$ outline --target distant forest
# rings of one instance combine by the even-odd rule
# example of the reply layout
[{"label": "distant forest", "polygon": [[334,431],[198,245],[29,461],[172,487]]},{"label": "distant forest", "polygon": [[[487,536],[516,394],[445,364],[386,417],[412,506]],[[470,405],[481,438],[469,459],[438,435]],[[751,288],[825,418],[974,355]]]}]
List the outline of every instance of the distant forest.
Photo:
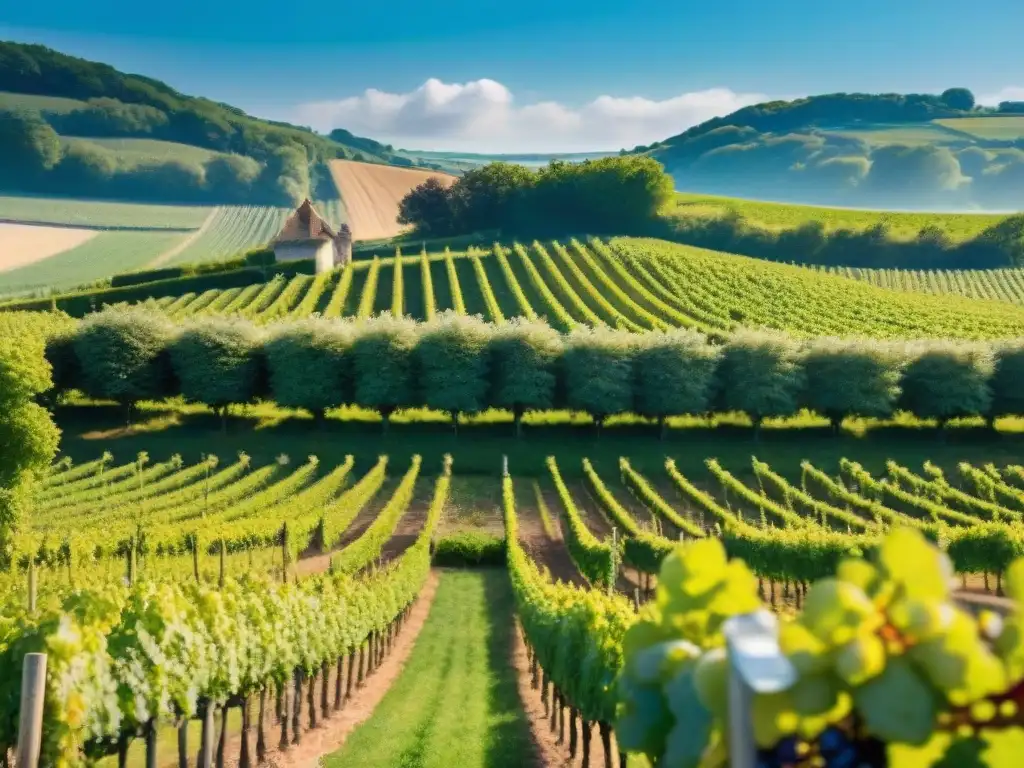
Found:
[{"label": "distant forest", "polygon": [[[1005,102],[994,108],[978,107],[970,90],[954,87],[941,94],[833,94],[755,105],[704,123],[654,145],[636,147],[632,152],[649,154],[666,165],[681,190],[785,201],[903,209],[972,208],[1013,211],[1024,207],[1024,102]],[[1019,137],[996,139],[973,135],[932,121],[969,117],[1014,118],[1022,120]]]},{"label": "distant forest", "polygon": [[[396,155],[391,147],[338,129],[325,138],[306,128],[257,119],[230,105],[184,95],[157,80],[125,74],[110,66],[69,56],[42,46],[0,42],[0,92],[58,97],[82,102],[78,108],[5,108],[0,104],[0,189],[44,193],[74,194],[172,202],[214,202],[288,205],[307,196],[317,180],[310,178],[310,170],[335,157],[412,166],[413,160]],[[62,148],[59,136],[94,138],[143,138],[164,140],[208,149],[222,154],[202,164],[172,160],[124,168],[113,153],[85,142]]]}]

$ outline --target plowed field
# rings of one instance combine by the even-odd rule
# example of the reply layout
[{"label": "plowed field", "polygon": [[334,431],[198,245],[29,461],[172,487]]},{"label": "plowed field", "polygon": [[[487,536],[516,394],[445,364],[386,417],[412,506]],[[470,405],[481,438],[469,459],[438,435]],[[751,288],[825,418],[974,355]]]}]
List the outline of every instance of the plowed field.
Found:
[{"label": "plowed field", "polygon": [[98,231],[65,227],[51,227],[22,224],[0,223],[0,272],[7,271],[36,262],[78,246],[96,236]]}]

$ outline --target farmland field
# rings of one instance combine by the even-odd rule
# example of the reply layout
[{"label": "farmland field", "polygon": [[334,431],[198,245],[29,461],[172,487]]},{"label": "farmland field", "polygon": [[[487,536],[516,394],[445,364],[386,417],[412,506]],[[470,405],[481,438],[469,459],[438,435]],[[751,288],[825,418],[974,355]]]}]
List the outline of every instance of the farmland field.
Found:
[{"label": "farmland field", "polygon": [[793,228],[814,221],[821,222],[827,232],[841,229],[862,230],[881,223],[886,224],[893,238],[910,240],[916,238],[921,229],[926,226],[939,228],[954,242],[967,240],[980,234],[989,227],[1006,218],[1005,214],[977,213],[934,213],[875,211],[756,201],[691,193],[679,193],[671,217],[687,218],[691,217],[706,218],[723,216],[732,212],[739,214],[753,226],[775,231]]},{"label": "farmland field", "polygon": [[108,277],[112,274],[140,269],[187,235],[180,232],[158,231],[109,231],[99,233],[82,244],[26,266],[0,273],[0,292],[8,293],[71,288]]},{"label": "farmland field", "polygon": [[1024,138],[1024,116],[995,116],[991,117],[971,117],[937,120],[937,123],[952,129],[968,133],[982,139],[1011,141]]},{"label": "farmland field", "polygon": [[29,265],[83,244],[98,234],[95,230],[78,229],[67,227],[48,227],[44,226],[0,223],[0,272],[6,272]]},{"label": "farmland field", "polygon": [[32,109],[57,113],[67,113],[86,107],[86,102],[76,99],[51,96],[6,92],[0,91],[0,108],[17,109]]},{"label": "farmland field", "polygon": [[331,171],[336,185],[350,217],[349,223],[355,240],[372,240],[393,237],[402,232],[402,227],[397,223],[398,207],[400,201],[409,191],[429,178],[436,177],[447,183],[453,183],[456,177],[439,172],[403,168],[343,160],[331,161]]},{"label": "farmland field", "polygon": [[196,263],[222,260],[237,255],[245,250],[265,244],[278,233],[289,211],[283,208],[248,206],[222,206],[212,210],[210,219],[186,246],[172,258],[160,264],[164,266],[185,263]]},{"label": "farmland field", "polygon": [[1004,301],[1024,306],[1024,269],[1014,268],[983,270],[917,270],[871,269],[844,267],[814,267],[825,272],[866,282],[885,289],[946,295],[957,295],[975,299]]},{"label": "farmland field", "polygon": [[100,229],[147,229],[190,230],[199,228],[210,210],[200,206],[179,206],[98,201],[62,198],[19,196],[0,196],[0,221],[23,222],[68,225]]},{"label": "farmland field", "polygon": [[941,124],[914,123],[899,125],[888,124],[844,129],[824,129],[823,132],[846,138],[858,139],[872,146],[891,144],[898,144],[910,146],[923,145],[942,145],[961,138],[942,127],[942,121],[937,122]]},{"label": "farmland field", "polygon": [[654,240],[615,237],[609,241],[596,240],[521,244],[484,251],[401,255],[402,279],[396,288],[396,257],[356,261],[341,271],[311,281],[308,275],[280,278],[229,302],[197,296],[185,297],[173,306],[174,316],[181,319],[197,312],[240,312],[260,322],[319,311],[330,316],[364,316],[396,310],[420,320],[448,308],[500,323],[512,317],[544,317],[560,332],[581,325],[602,325],[632,331],[686,326],[717,336],[743,326],[776,328],[802,336],[825,335],[913,338],[921,337],[994,338],[1024,335],[1024,307],[1001,301],[890,290],[844,276]]},{"label": "farmland field", "polygon": [[95,146],[114,154],[120,167],[125,169],[148,163],[162,163],[175,161],[190,165],[201,165],[221,153],[199,147],[173,142],[151,139],[121,138],[83,138],[62,136],[61,141],[65,148],[78,144]]}]

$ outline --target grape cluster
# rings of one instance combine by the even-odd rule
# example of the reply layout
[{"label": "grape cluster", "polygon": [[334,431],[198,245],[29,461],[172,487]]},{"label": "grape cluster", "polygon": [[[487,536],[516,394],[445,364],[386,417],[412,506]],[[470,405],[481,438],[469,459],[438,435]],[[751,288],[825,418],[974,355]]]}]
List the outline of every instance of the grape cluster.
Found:
[{"label": "grape cluster", "polygon": [[[760,766],[815,766],[929,765],[970,738],[978,743],[979,766],[1019,765],[1024,733],[1011,693],[1024,675],[1024,626],[1016,610],[1004,619],[987,614],[976,620],[953,604],[950,588],[952,573],[947,557],[914,529],[896,529],[883,539],[872,563],[857,557],[842,561],[835,576],[817,581],[809,591],[802,613],[780,625],[779,644],[799,675],[788,690],[754,696],[752,719]],[[621,746],[645,754],[662,766],[717,766],[727,761],[727,696],[728,660],[721,626],[729,616],[757,610],[756,581],[742,561],[728,561],[720,542],[707,540],[679,547],[662,565],[657,598],[624,637],[625,660],[618,686],[620,699],[617,732]],[[1024,559],[1006,571],[1007,591],[1017,600],[1024,592]]]}]

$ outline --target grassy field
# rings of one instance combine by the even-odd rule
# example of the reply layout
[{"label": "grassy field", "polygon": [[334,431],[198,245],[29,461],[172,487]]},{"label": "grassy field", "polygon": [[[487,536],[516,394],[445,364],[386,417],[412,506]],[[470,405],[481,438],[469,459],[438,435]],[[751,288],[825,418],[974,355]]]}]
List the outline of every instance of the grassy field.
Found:
[{"label": "grassy field", "polygon": [[180,206],[101,201],[35,196],[0,196],[0,219],[13,221],[68,225],[104,229],[132,228],[141,229],[190,230],[200,227],[210,210],[201,206]]},{"label": "grassy field", "polygon": [[30,109],[60,113],[69,113],[85,107],[86,103],[79,100],[54,96],[48,96],[7,92],[0,92],[0,108],[17,109]]},{"label": "grassy field", "polygon": [[112,153],[116,158],[119,166],[125,170],[144,164],[156,164],[174,161],[196,166],[201,165],[221,153],[200,147],[173,142],[151,139],[125,138],[95,138],[61,137],[62,144],[67,147],[79,144],[91,145]]},{"label": "grassy field", "polygon": [[875,126],[865,126],[854,129],[826,130],[822,133],[860,140],[873,147],[889,144],[900,144],[909,146],[924,145],[945,144],[962,137],[958,137],[940,125],[924,123],[911,123],[903,125],[886,124]]},{"label": "grassy field", "polygon": [[79,246],[32,264],[0,274],[0,292],[10,293],[48,289],[66,289],[108,277],[113,274],[142,268],[187,235],[179,232],[152,231],[103,232]]},{"label": "grassy field", "polygon": [[675,206],[668,215],[681,218],[692,217],[708,218],[725,215],[734,212],[742,216],[752,225],[775,231],[797,227],[812,221],[820,221],[827,231],[841,229],[862,230],[884,222],[889,228],[892,237],[909,240],[915,238],[924,226],[937,226],[953,241],[964,241],[976,236],[992,225],[1007,217],[1003,214],[934,213],[875,211],[768,202],[692,193],[678,193]]},{"label": "grassy field", "polygon": [[354,732],[343,748],[323,759],[324,768],[392,768],[396,766],[432,768],[515,768],[535,762],[528,724],[519,702],[511,656],[513,598],[504,569],[472,572],[443,572],[429,616],[403,670],[369,720]]},{"label": "grassy field", "polygon": [[955,130],[965,132],[982,139],[1011,141],[1024,137],[1024,116],[996,116],[992,117],[971,117],[937,120],[936,123]]}]

